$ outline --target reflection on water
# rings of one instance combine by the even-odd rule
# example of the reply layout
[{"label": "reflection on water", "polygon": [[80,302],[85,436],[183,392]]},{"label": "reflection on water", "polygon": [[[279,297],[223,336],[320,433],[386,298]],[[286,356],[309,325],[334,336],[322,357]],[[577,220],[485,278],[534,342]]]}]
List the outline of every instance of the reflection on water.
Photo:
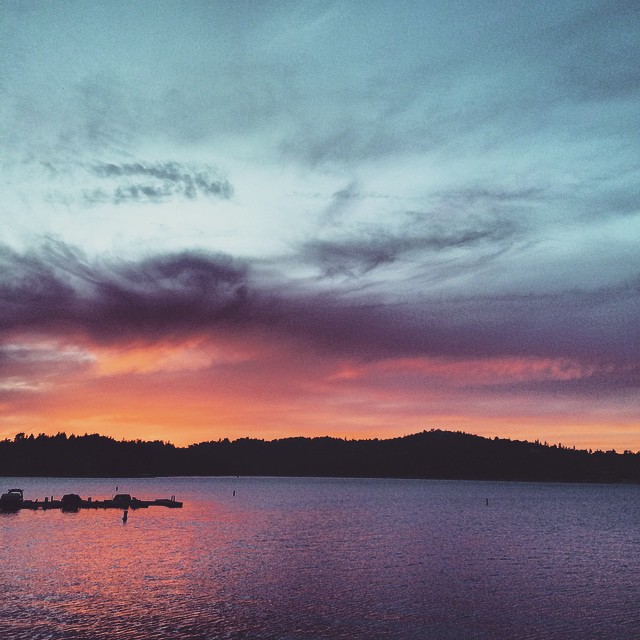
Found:
[{"label": "reflection on water", "polygon": [[640,569],[640,487],[385,480],[195,478],[117,480],[39,479],[0,479],[6,487],[22,486],[28,499],[74,492],[97,499],[111,497],[118,483],[120,491],[150,499],[175,495],[186,503],[183,509],[152,508],[130,512],[126,525],[119,510],[84,510],[77,513],[30,511],[0,515],[0,637],[4,640],[142,638],[208,639],[227,638],[289,639],[318,638],[543,639],[640,638],[640,605],[637,600],[637,582]]}]

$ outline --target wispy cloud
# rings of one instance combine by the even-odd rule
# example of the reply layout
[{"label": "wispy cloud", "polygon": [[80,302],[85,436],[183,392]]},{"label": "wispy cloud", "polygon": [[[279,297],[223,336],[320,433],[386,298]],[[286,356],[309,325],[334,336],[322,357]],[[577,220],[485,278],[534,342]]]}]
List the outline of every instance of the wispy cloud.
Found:
[{"label": "wispy cloud", "polygon": [[102,163],[91,166],[91,173],[112,185],[109,189],[101,186],[91,191],[85,193],[85,199],[89,202],[111,201],[115,204],[131,201],[138,202],[159,202],[181,197],[191,200],[201,197],[228,199],[232,196],[233,190],[229,181],[219,176],[209,167],[195,167],[176,162],[156,163]]},{"label": "wispy cloud", "polygon": [[509,235],[509,230],[504,227],[497,229],[467,229],[435,230],[430,233],[409,236],[380,232],[374,232],[368,237],[364,235],[344,240],[319,240],[309,241],[302,249],[301,255],[305,261],[318,265],[325,277],[342,276],[359,277],[379,267],[391,264],[410,254],[420,253],[419,259],[425,260],[430,252],[441,252],[449,249],[469,247],[485,242],[502,240]]},{"label": "wispy cloud", "polygon": [[394,217],[394,225],[378,225],[373,222],[361,223],[350,221],[347,206],[354,201],[392,196],[373,196],[359,192],[353,184],[333,196],[328,212],[335,219],[333,225],[325,228],[322,234],[300,245],[298,257],[303,261],[317,266],[325,277],[344,276],[357,278],[379,267],[405,261],[434,265],[434,256],[442,263],[446,261],[448,251],[476,250],[475,261],[492,253],[499,253],[522,236],[522,225],[517,215],[541,197],[541,190],[532,188],[515,191],[494,191],[487,188],[466,189],[436,194],[430,197],[424,210],[398,211]]}]

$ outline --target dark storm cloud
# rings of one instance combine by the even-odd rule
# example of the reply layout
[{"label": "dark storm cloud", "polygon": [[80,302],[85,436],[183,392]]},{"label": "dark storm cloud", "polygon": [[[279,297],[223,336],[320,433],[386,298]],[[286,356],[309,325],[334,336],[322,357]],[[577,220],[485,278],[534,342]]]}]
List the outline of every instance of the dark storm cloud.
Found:
[{"label": "dark storm cloud", "polygon": [[[576,376],[574,381],[561,379],[555,383],[532,385],[530,391],[554,395],[565,390],[573,394],[587,396],[626,393],[640,386],[637,373],[640,367],[640,328],[636,319],[640,316],[640,282],[635,287],[545,296],[506,296],[502,298],[479,298],[409,301],[404,304],[355,304],[330,298],[297,305],[295,312],[282,319],[289,333],[302,336],[318,349],[346,358],[367,361],[402,358],[434,357],[463,362],[504,358],[520,360],[555,359],[576,363]],[[491,387],[508,387],[503,380],[497,379]]]},{"label": "dark storm cloud", "polygon": [[176,197],[182,197],[192,200],[202,196],[212,198],[229,199],[233,193],[232,185],[225,179],[218,176],[208,167],[197,168],[176,162],[156,163],[141,163],[102,163],[91,166],[91,172],[99,178],[108,180],[114,185],[109,189],[101,187],[86,194],[85,198],[89,201],[111,201],[116,204],[129,201],[164,201]]},{"label": "dark storm cloud", "polygon": [[226,256],[191,252],[155,256],[135,262],[88,262],[82,254],[58,243],[52,243],[38,252],[19,254],[4,248],[0,254],[0,332],[25,331],[55,334],[79,331],[107,344],[123,340],[154,340],[166,336],[227,330],[240,331],[260,328],[281,339],[293,338],[330,354],[368,360],[393,357],[438,356],[450,358],[537,357],[573,358],[620,372],[637,369],[640,356],[640,279],[620,286],[587,291],[578,290],[544,295],[473,296],[431,299],[408,292],[404,302],[389,302],[381,297],[364,299],[337,292],[325,294],[293,287],[284,279],[261,286],[253,269]]},{"label": "dark storm cloud", "polygon": [[80,330],[99,340],[111,341],[127,337],[152,338],[177,331],[185,332],[234,320],[244,321],[251,315],[247,309],[247,268],[224,256],[186,252],[149,258],[134,263],[120,262],[106,263],[90,262],[79,252],[57,242],[52,242],[42,249],[20,255],[5,248],[0,253],[2,272],[0,279],[0,331],[25,330],[54,332]]}]

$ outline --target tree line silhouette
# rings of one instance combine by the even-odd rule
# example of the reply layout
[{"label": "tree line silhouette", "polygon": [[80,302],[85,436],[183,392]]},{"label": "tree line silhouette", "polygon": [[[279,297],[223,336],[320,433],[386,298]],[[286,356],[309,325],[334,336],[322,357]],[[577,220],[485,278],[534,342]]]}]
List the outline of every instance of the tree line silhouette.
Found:
[{"label": "tree line silhouette", "polygon": [[350,440],[331,437],[294,437],[268,441],[250,438],[212,441],[180,447],[162,441],[118,440],[96,434],[77,436],[60,433],[55,436],[18,434],[14,439],[0,440],[0,476],[98,477],[189,476],[201,475],[375,477],[542,481],[577,482],[640,482],[640,453],[582,450],[544,443],[482,437],[461,432],[432,430],[397,438]]}]

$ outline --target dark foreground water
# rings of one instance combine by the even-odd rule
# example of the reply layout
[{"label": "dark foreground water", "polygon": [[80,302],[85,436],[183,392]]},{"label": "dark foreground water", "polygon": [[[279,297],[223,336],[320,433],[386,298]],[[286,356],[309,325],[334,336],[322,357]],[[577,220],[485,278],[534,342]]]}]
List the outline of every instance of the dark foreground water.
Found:
[{"label": "dark foreground water", "polygon": [[24,488],[26,499],[73,492],[96,498],[112,496],[115,486],[142,499],[175,496],[186,503],[182,510],[157,507],[131,512],[125,526],[116,510],[81,511],[75,514],[25,511],[0,515],[0,637],[4,640],[57,638],[80,639],[336,638],[497,639],[640,639],[640,487],[443,481],[240,478],[167,478],[142,480],[4,479],[2,491],[14,486]]}]

